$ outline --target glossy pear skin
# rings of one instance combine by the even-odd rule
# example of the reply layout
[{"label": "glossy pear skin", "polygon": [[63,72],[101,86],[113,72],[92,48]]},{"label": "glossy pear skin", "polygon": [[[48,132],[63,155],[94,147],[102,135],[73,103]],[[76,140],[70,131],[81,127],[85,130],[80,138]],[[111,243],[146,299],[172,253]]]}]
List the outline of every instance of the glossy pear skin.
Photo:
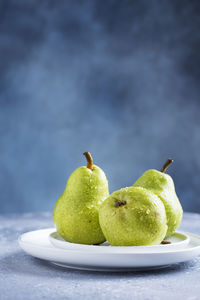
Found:
[{"label": "glossy pear skin", "polygon": [[109,195],[107,179],[103,171],[97,166],[93,164],[93,170],[90,169],[84,166],[77,169],[73,172],[69,178],[64,192],[58,199],[53,212],[53,219],[57,229],[57,231],[61,237],[70,242],[84,244],[98,244],[104,242],[105,238],[99,224],[99,220],[98,211],[101,204]]},{"label": "glossy pear skin", "polygon": [[164,204],[166,212],[168,229],[167,232],[166,236],[169,236],[175,232],[181,221],[183,213],[182,207],[176,194],[175,190],[174,183],[170,175],[160,172],[156,170],[152,169],[153,170],[148,170],[132,185],[135,187],[142,187],[152,192],[158,196]]},{"label": "glossy pear skin", "polygon": [[165,208],[161,200],[153,193],[145,189],[138,187],[129,187],[127,188],[123,188],[110,195],[103,203],[99,211],[99,218],[101,227],[106,238],[109,243],[114,246],[135,246],[160,244],[167,232],[167,224]]}]

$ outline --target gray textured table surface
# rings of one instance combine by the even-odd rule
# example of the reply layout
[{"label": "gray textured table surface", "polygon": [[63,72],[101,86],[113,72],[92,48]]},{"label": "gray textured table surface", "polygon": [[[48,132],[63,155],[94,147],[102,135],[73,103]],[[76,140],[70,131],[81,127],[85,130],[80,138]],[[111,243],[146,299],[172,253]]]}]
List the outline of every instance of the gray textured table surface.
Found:
[{"label": "gray textured table surface", "polygon": [[[51,214],[49,213],[35,214],[13,215],[0,216],[0,300],[13,299],[91,299],[155,299],[176,299],[189,300],[200,299],[200,257],[188,262],[174,265],[165,269],[145,272],[102,273],[98,272],[81,271],[56,267],[47,262],[39,260],[25,254],[19,247],[17,241],[18,236],[22,233],[31,230],[52,227]],[[190,231],[190,232],[200,234],[200,215],[197,214],[185,213],[182,223],[181,230]]]}]

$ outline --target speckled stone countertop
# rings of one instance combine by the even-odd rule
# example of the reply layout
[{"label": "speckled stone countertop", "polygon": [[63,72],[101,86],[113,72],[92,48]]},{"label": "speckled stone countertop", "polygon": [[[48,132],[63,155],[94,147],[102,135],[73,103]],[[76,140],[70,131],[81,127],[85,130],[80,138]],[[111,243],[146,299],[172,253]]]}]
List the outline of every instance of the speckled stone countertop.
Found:
[{"label": "speckled stone countertop", "polygon": [[[31,230],[52,227],[51,213],[43,213],[39,214],[7,215],[0,216],[0,300],[12,299],[27,299],[95,299],[122,299],[167,300],[172,299],[191,300],[200,299],[200,256],[189,262],[173,265],[165,269],[155,270],[151,271],[114,273],[81,271],[77,270],[67,269],[55,266],[50,263],[34,258],[24,253],[18,246],[17,239],[20,234]],[[180,230],[200,234],[200,214],[185,213]]]}]

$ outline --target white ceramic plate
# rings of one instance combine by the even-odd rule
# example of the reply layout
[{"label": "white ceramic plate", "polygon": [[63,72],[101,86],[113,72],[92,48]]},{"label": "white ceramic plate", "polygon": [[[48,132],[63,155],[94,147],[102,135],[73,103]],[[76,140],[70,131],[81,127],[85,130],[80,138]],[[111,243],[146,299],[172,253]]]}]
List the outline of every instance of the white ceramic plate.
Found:
[{"label": "white ceramic plate", "polygon": [[[136,247],[102,247],[105,249],[109,248],[114,249],[110,252],[102,251],[87,251],[80,249],[76,250],[72,248],[67,249],[63,249],[56,247],[49,242],[49,235],[55,231],[55,227],[50,229],[39,230],[26,233],[19,237],[19,244],[25,252],[35,257],[53,262],[55,264],[67,267],[79,269],[105,271],[119,271],[141,269],[157,268],[180,262],[187,261],[194,258],[200,254],[200,237],[196,235],[188,233],[182,233],[189,237],[189,242],[184,248],[171,251],[150,251],[146,253],[131,251],[129,250]],[[124,252],[122,248],[129,248],[128,252]],[[167,245],[160,245],[160,247],[164,247]],[[100,246],[92,246],[96,248]]]},{"label": "white ceramic plate", "polygon": [[178,232],[175,233],[171,236],[165,239],[167,241],[171,243],[169,244],[162,245],[142,246],[131,246],[127,247],[117,246],[111,246],[106,240],[106,242],[99,245],[87,245],[71,243],[66,241],[55,231],[49,235],[49,239],[52,244],[56,247],[67,250],[71,249],[76,250],[91,252],[110,253],[114,253],[112,252],[119,253],[121,252],[126,253],[144,253],[161,252],[174,251],[183,248],[185,248],[189,242],[190,239],[188,235],[184,233]]}]

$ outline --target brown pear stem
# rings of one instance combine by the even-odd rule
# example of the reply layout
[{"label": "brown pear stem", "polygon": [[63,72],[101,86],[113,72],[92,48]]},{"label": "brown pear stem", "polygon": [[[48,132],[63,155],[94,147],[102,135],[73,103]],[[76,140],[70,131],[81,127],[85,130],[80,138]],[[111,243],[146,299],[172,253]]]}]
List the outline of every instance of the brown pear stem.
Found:
[{"label": "brown pear stem", "polygon": [[87,161],[87,168],[91,169],[92,171],[93,169],[93,160],[91,155],[90,152],[85,152],[82,154],[86,157]]},{"label": "brown pear stem", "polygon": [[165,173],[165,172],[169,166],[173,161],[173,159],[169,158],[167,160],[160,171],[161,172]]},{"label": "brown pear stem", "polygon": [[171,244],[171,242],[166,240],[164,240],[160,243],[164,245],[167,244]]}]

